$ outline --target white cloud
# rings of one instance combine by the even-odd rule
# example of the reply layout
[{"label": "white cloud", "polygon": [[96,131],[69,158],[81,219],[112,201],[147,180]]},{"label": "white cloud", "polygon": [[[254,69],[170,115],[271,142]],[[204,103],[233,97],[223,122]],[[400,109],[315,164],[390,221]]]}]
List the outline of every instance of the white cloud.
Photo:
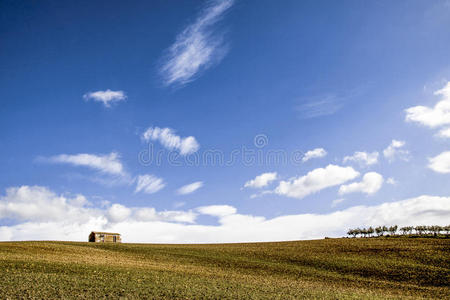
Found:
[{"label": "white cloud", "polygon": [[177,190],[177,193],[181,195],[184,195],[189,194],[194,192],[203,186],[203,182],[202,181],[198,181],[187,185],[183,186]]},{"label": "white cloud", "polygon": [[[152,207],[125,207],[116,210],[123,212],[114,214],[116,222],[111,219],[111,207],[103,209],[94,209],[83,201],[75,200],[82,195],[70,197],[59,196],[45,188],[22,186],[7,189],[6,195],[0,197],[0,221],[9,218],[13,220],[13,225],[0,226],[0,240],[61,240],[86,241],[91,230],[112,231],[121,233],[125,242],[184,243],[238,242],[276,241],[324,238],[324,236],[336,237],[344,236],[348,228],[374,226],[386,224],[396,224],[400,226],[423,224],[447,225],[450,215],[450,197],[424,196],[372,206],[355,206],[325,214],[308,214],[286,215],[268,219],[260,216],[242,215],[233,206],[212,206],[192,211],[168,211],[158,212]],[[207,213],[218,218],[219,225],[202,225],[194,223],[199,213]],[[20,210],[13,204],[21,204]]]},{"label": "white cloud", "polygon": [[176,41],[168,50],[166,54],[165,61],[160,70],[166,85],[177,84],[183,85],[193,80],[196,75],[210,67],[221,60],[226,53],[226,47],[223,41],[223,35],[214,31],[213,25],[217,23],[228,9],[232,6],[234,0],[225,0],[221,1],[211,1],[202,11],[196,20],[186,28],[176,37]]},{"label": "white cloud", "polygon": [[141,175],[137,176],[137,182],[135,192],[136,193],[143,191],[145,193],[150,194],[155,193],[164,188],[166,184],[165,184],[163,179],[150,174],[145,174],[147,175]]},{"label": "white cloud", "polygon": [[321,148],[317,148],[312,150],[307,151],[302,159],[303,162],[305,162],[311,159],[315,158],[319,158],[323,157],[327,155],[327,151],[325,149]]},{"label": "white cloud", "polygon": [[108,209],[107,214],[107,216],[108,220],[114,223],[121,222],[125,221],[131,214],[131,209],[128,208],[120,204],[114,204]]},{"label": "white cloud", "polygon": [[269,173],[264,173],[255,177],[254,179],[247,181],[244,185],[245,189],[246,187],[253,188],[260,188],[268,186],[270,183],[277,179],[277,173],[275,172],[267,172]]},{"label": "white cloud", "polygon": [[199,207],[196,209],[200,214],[214,216],[218,217],[222,217],[235,214],[238,211],[233,206],[225,205],[212,205],[208,206],[205,206]]},{"label": "white cloud", "polygon": [[20,187],[11,187],[6,190],[6,195],[0,198],[0,219],[9,219],[18,221],[33,222],[61,221],[76,222],[85,222],[91,214],[95,214],[97,210],[88,207],[89,203],[83,195],[76,195],[72,197],[59,196],[44,187],[36,186],[22,186]]},{"label": "white cloud", "polygon": [[156,222],[154,221],[163,222],[172,222],[191,223],[195,223],[197,215],[195,212],[189,211],[166,211],[158,212],[153,208],[135,208],[133,217],[136,221],[143,222]]},{"label": "white cloud", "polygon": [[373,165],[378,163],[378,158],[379,154],[377,151],[370,153],[357,151],[351,156],[345,156],[343,160],[344,163],[351,162],[355,162],[359,164],[361,166],[368,166]]},{"label": "white cloud", "polygon": [[175,150],[179,151],[181,155],[188,155],[198,151],[200,146],[196,140],[194,136],[185,137],[183,138],[175,134],[175,133],[172,129],[168,128],[150,127],[143,133],[141,137],[143,141],[158,141],[166,148],[170,150]]},{"label": "white cloud", "polygon": [[383,150],[383,154],[385,158],[387,158],[389,162],[393,161],[397,158],[407,161],[409,160],[409,151],[407,150],[402,149],[406,142],[393,139],[391,143],[387,148]]},{"label": "white cloud", "polygon": [[104,106],[109,108],[113,104],[118,102],[123,101],[127,98],[124,92],[122,91],[113,91],[108,89],[105,91],[99,91],[86,93],[83,97],[86,101],[90,99],[96,102],[102,102]]},{"label": "white cloud", "polygon": [[339,194],[341,195],[351,193],[359,192],[371,195],[375,194],[382,186],[383,182],[383,176],[378,173],[374,172],[367,172],[363,177],[361,182],[356,182],[346,185],[341,185],[339,189]]},{"label": "white cloud", "polygon": [[434,171],[438,173],[442,173],[445,174],[450,173],[450,151],[445,151],[438,155],[429,159],[429,163],[428,167]]},{"label": "white cloud", "polygon": [[359,176],[359,172],[355,171],[352,167],[343,167],[331,164],[324,168],[318,168],[309,172],[304,176],[291,179],[287,181],[281,181],[275,191],[278,194],[300,199],[308,195],[318,192],[323,189],[342,184]]},{"label": "white cloud", "polygon": [[450,127],[442,129],[438,132],[437,136],[441,138],[445,138],[444,139],[450,138]]},{"label": "white cloud", "polygon": [[264,190],[266,191],[261,191],[257,193],[252,194],[250,195],[250,199],[254,199],[260,197],[261,197],[268,194],[272,194],[275,192],[271,190]]},{"label": "white cloud", "polygon": [[386,183],[393,185],[397,185],[397,181],[392,177],[389,177],[386,181]]},{"label": "white cloud", "polygon": [[450,125],[450,82],[447,82],[445,87],[433,93],[441,96],[441,100],[437,102],[435,106],[431,108],[426,106],[417,106],[411,107],[405,110],[406,114],[405,120],[408,122],[415,122],[427,127],[431,128],[435,128],[446,125]]},{"label": "white cloud", "polygon": [[119,153],[113,152],[109,154],[100,155],[83,153],[74,155],[62,154],[45,159],[43,161],[48,161],[56,163],[65,163],[70,164],[76,166],[82,166],[87,167],[106,173],[114,175],[125,175],[124,169],[122,163],[121,164]]}]

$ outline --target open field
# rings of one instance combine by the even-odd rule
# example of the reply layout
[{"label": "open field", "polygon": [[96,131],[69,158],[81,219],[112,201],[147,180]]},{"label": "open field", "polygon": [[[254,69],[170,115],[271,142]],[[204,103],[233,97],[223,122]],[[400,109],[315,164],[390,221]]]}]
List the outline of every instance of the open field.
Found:
[{"label": "open field", "polygon": [[141,298],[234,299],[241,298],[264,299],[350,299],[423,298],[450,299],[450,239],[361,238],[357,239],[331,239],[308,241],[269,243],[200,245],[118,244],[102,244],[67,242],[0,242],[0,299],[11,298],[119,298],[137,299]]}]

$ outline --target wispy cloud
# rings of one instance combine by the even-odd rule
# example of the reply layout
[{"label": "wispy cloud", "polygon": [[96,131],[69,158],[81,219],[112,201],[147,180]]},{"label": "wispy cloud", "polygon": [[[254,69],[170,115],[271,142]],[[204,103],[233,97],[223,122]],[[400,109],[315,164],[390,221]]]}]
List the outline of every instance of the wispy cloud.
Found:
[{"label": "wispy cloud", "polygon": [[158,141],[166,148],[170,150],[178,150],[181,155],[186,155],[191,154],[197,151],[200,146],[194,136],[185,137],[181,137],[175,134],[174,130],[168,128],[150,127],[141,135],[141,139],[146,142],[151,141]]},{"label": "wispy cloud", "polygon": [[297,99],[297,105],[293,107],[298,113],[299,117],[302,119],[308,119],[332,115],[336,113],[343,108],[343,107],[356,98],[364,95],[371,84],[366,84],[358,87],[340,91],[321,92]]},{"label": "wispy cloud", "polygon": [[387,184],[393,185],[397,185],[397,181],[392,177],[389,177],[386,181]]},{"label": "wispy cloud", "polygon": [[343,160],[343,163],[351,162],[355,162],[359,164],[361,166],[368,166],[373,165],[378,163],[378,159],[379,153],[376,151],[371,153],[367,152],[357,151],[351,156],[345,156]]},{"label": "wispy cloud", "polygon": [[405,161],[408,161],[410,157],[409,152],[410,151],[402,149],[405,145],[405,141],[395,140],[395,138],[387,148],[383,150],[383,154],[385,158],[387,158],[389,162],[393,161],[397,158],[399,158]]},{"label": "wispy cloud", "polygon": [[81,166],[86,167],[105,173],[113,175],[125,175],[124,167],[120,160],[120,155],[116,152],[112,152],[109,154],[105,154],[101,155],[84,153],[71,155],[67,154],[62,154],[50,157],[51,158],[40,158],[39,161],[46,161],[56,163],[60,163],[69,164],[75,166]]},{"label": "wispy cloud", "polygon": [[442,129],[436,134],[436,135],[441,138],[448,139],[446,138],[450,138],[450,127]]},{"label": "wispy cloud", "polygon": [[197,74],[217,63],[226,55],[227,48],[223,40],[223,34],[214,29],[214,25],[222,18],[224,14],[233,4],[233,0],[218,0],[214,1],[210,1],[202,10],[195,21],[189,25],[177,36],[174,44],[167,50],[164,61],[160,71],[166,86],[174,84],[183,85],[193,80]]},{"label": "wispy cloud", "polygon": [[178,189],[177,192],[179,195],[183,195],[190,194],[194,192],[203,186],[203,182],[202,181],[198,181],[190,184],[185,185]]},{"label": "wispy cloud", "polygon": [[339,98],[333,95],[330,95],[321,100],[308,102],[297,106],[296,109],[302,119],[307,119],[324,116],[331,115],[335,113],[340,110],[343,105]]},{"label": "wispy cloud", "polygon": [[262,188],[267,186],[272,182],[277,179],[277,173],[275,172],[267,172],[269,173],[264,173],[255,177],[254,179],[247,181],[244,185],[245,188]]},{"label": "wispy cloud", "polygon": [[237,210],[235,207],[228,205],[211,205],[209,206],[205,206],[199,207],[196,209],[200,214],[213,216],[220,217],[236,214]]},{"label": "wispy cloud", "polygon": [[83,97],[86,101],[91,100],[103,103],[104,106],[108,108],[113,104],[118,102],[123,101],[127,98],[124,92],[122,91],[113,91],[108,89],[105,91],[99,91],[86,93]]},{"label": "wispy cloud", "polygon": [[315,158],[319,158],[324,157],[327,155],[327,151],[325,149],[321,148],[317,148],[312,150],[307,151],[302,159],[302,162],[305,162],[311,159]]},{"label": "wispy cloud", "polygon": [[166,184],[165,183],[163,179],[150,174],[145,174],[147,175],[141,175],[137,176],[137,181],[136,186],[135,193],[142,192],[149,194],[155,193],[164,188]]}]

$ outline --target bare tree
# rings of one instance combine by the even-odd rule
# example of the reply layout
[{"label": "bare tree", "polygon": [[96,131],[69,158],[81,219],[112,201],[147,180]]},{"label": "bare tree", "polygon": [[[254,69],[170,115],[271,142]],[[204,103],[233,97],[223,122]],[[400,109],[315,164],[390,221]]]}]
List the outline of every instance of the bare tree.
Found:
[{"label": "bare tree", "polygon": [[409,229],[408,227],[401,227],[400,230],[404,236],[405,235],[408,233]]},{"label": "bare tree", "polygon": [[349,229],[347,233],[347,235],[350,235],[348,236],[352,235],[354,239],[357,235],[358,233],[358,230],[356,229]]},{"label": "bare tree", "polygon": [[395,235],[396,231],[397,233],[398,226],[396,225],[392,226],[389,227],[389,232],[393,235]]},{"label": "bare tree", "polygon": [[450,225],[448,225],[443,227],[443,231],[446,231],[447,236],[450,232]]},{"label": "bare tree", "polygon": [[378,237],[383,235],[383,230],[381,226],[379,226],[375,228],[375,233],[376,233]]}]

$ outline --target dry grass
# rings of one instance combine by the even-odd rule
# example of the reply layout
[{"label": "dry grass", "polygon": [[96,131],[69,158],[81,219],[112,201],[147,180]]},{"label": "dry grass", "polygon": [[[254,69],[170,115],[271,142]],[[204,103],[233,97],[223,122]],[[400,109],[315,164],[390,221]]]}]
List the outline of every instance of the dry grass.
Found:
[{"label": "dry grass", "polygon": [[450,239],[385,239],[334,239],[292,242],[208,245],[102,244],[58,242],[14,242],[0,243],[0,298],[126,298],[131,299],[154,298],[201,299],[348,299],[425,298],[444,299],[450,295]]}]

